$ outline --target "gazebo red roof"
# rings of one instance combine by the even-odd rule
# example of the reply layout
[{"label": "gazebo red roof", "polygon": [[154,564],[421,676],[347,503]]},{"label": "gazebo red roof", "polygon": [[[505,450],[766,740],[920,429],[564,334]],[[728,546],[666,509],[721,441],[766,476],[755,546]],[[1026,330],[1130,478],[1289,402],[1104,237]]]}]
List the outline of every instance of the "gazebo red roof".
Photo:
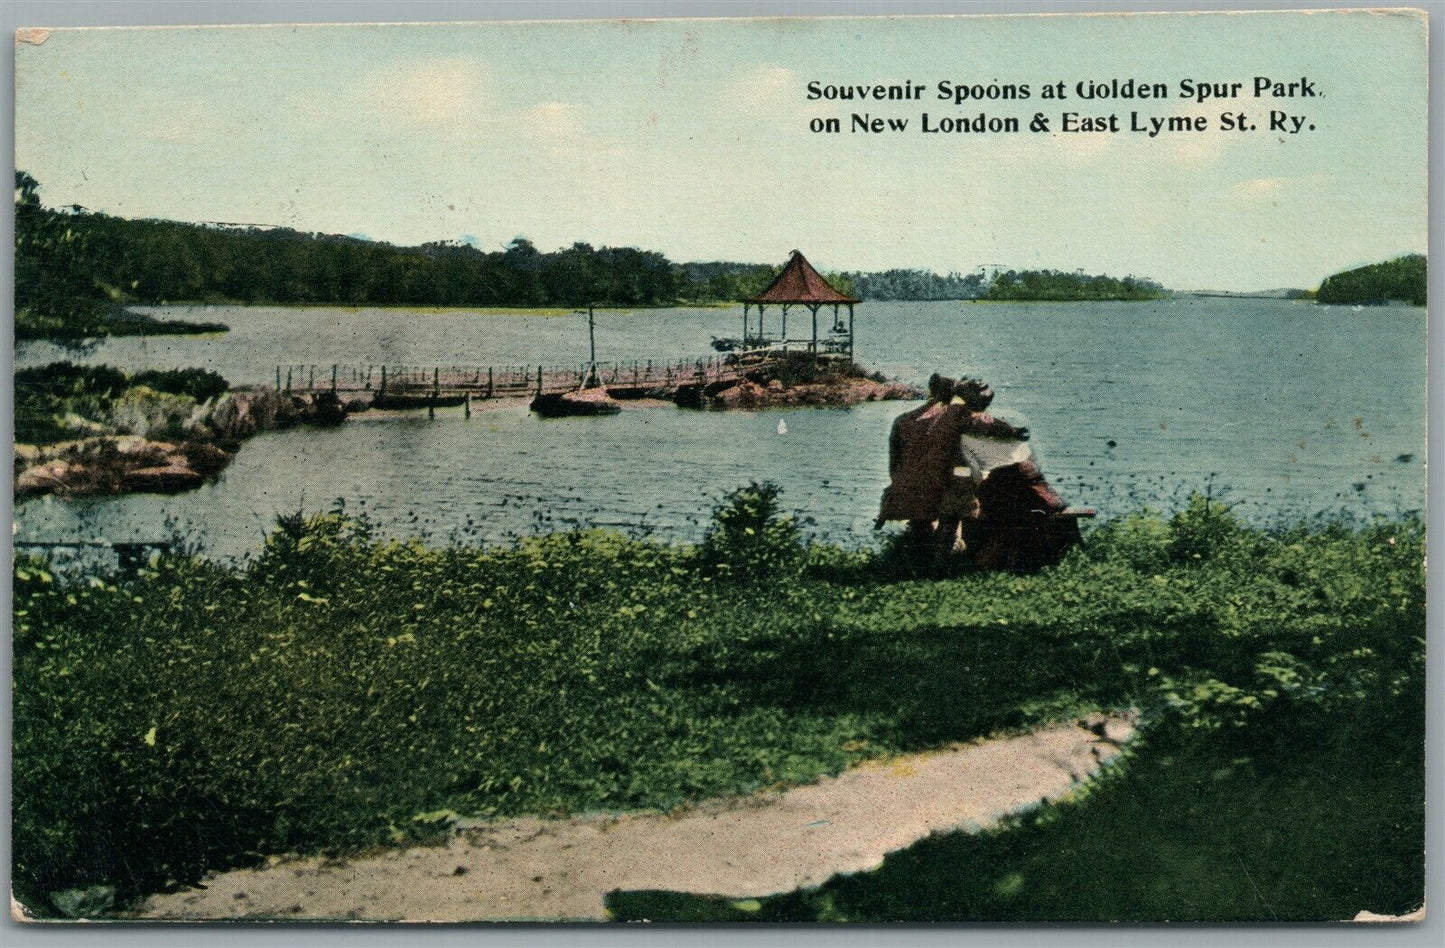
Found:
[{"label": "gazebo red roof", "polygon": [[766,290],[746,302],[752,303],[853,304],[861,300],[840,293],[825,280],[798,250],[793,250],[789,260],[780,274]]}]

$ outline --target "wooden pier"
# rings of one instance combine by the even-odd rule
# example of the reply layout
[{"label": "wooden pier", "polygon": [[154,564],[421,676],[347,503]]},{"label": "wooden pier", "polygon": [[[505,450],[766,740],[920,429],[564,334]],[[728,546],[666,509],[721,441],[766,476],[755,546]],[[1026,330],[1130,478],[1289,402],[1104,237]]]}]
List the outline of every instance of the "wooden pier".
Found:
[{"label": "wooden pier", "polygon": [[[365,399],[378,408],[440,407],[496,398],[524,398],[571,391],[584,387],[603,387],[613,398],[672,397],[682,388],[737,380],[786,357],[783,349],[759,349],[684,360],[643,359],[615,362],[489,366],[430,366],[374,364],[296,364],[276,366],[274,381],[276,391],[303,393],[330,392],[345,400]],[[843,358],[836,354],[815,354],[820,361]]]}]

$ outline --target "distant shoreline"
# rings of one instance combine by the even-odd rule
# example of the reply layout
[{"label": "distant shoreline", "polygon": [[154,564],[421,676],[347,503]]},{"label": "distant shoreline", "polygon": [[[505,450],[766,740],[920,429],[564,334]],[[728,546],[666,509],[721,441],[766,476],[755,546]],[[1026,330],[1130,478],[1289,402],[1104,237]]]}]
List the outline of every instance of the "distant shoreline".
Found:
[{"label": "distant shoreline", "polygon": [[[162,303],[133,303],[128,306],[155,309],[192,308],[197,309],[265,308],[288,309],[323,309],[331,311],[358,312],[368,310],[395,311],[424,314],[468,313],[482,315],[518,315],[552,317],[585,314],[585,307],[539,307],[490,305],[486,306],[444,306],[391,303],[387,304],[342,304],[319,302],[224,302],[173,301]],[[725,309],[742,304],[738,301],[729,303],[709,302],[697,303],[685,302],[651,305],[596,305],[592,308],[599,313],[608,313],[673,309]]]}]

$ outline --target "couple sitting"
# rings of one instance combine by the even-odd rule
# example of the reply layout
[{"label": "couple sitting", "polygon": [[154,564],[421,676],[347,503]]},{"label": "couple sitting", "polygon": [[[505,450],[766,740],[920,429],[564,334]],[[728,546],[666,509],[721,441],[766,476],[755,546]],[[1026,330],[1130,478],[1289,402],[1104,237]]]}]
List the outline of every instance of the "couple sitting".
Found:
[{"label": "couple sitting", "polygon": [[1056,562],[1069,547],[1079,542],[1078,523],[1071,517],[1061,517],[1067,506],[1042,477],[1028,443],[1028,431],[985,413],[994,396],[988,384],[966,377],[958,381],[936,374],[929,379],[929,401],[897,418],[891,430],[889,446],[890,486],[884,493],[876,525],[892,520],[907,520],[906,541],[919,563],[939,563],[960,546],[974,566],[993,569],[1033,570]]}]

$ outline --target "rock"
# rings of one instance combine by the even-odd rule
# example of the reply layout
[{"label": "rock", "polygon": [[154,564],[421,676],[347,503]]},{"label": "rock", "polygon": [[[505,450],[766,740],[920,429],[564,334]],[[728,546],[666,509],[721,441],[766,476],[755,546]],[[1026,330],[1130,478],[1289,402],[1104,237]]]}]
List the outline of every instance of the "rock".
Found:
[{"label": "rock", "polygon": [[543,394],[534,398],[530,405],[532,411],[544,417],[601,416],[617,414],[620,410],[620,405],[608,396],[604,389],[597,388],[574,392]]},{"label": "rock", "polygon": [[213,444],[205,442],[185,442],[178,447],[189,466],[197,473],[207,479],[216,476],[231,461],[233,454]]},{"label": "rock", "polygon": [[14,491],[17,497],[21,497],[56,492],[71,479],[71,464],[61,460],[53,460],[24,470],[17,474],[14,485]]},{"label": "rock", "polygon": [[[179,401],[137,389],[141,394],[123,406],[133,417],[127,416],[125,428],[137,432],[129,435],[112,433],[40,446],[16,444],[13,457],[15,497],[55,493],[64,496],[134,492],[170,493],[195,487],[218,474],[230,461],[240,441],[260,431],[308,421],[331,425],[343,421],[348,409],[332,391],[301,394],[280,393],[273,391],[229,392],[178,415]],[[158,404],[167,411],[156,414]]]},{"label": "rock", "polygon": [[138,468],[124,472],[120,475],[117,492],[132,493],[152,493],[165,494],[174,493],[200,486],[206,479],[182,460],[161,466]]}]

